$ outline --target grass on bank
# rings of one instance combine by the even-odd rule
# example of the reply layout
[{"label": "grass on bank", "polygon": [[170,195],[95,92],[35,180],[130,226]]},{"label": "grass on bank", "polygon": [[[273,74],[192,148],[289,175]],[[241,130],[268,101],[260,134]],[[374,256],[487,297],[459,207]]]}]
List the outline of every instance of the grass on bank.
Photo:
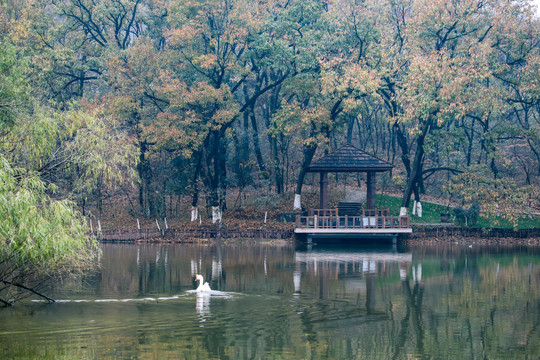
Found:
[{"label": "grass on bank", "polygon": [[[441,223],[441,213],[449,213],[451,222],[464,227],[466,225],[455,221],[453,212],[451,207],[449,208],[443,205],[422,201],[422,218],[412,214],[413,204],[412,200],[409,209],[412,224],[422,224]],[[485,218],[480,215],[477,220],[476,224],[467,224],[468,227],[485,228],[498,228],[513,229],[514,225],[509,221],[501,216],[494,218]],[[398,213],[401,205],[401,198],[389,195],[381,194],[376,194],[376,206],[379,208],[390,208],[391,214]],[[540,216],[524,216],[518,220],[517,229],[523,229],[540,228]]]}]

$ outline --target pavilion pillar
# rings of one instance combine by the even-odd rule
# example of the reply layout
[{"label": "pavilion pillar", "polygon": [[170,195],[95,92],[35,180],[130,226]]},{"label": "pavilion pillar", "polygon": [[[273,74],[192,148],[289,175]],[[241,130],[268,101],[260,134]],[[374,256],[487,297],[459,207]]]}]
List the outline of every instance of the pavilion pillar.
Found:
[{"label": "pavilion pillar", "polygon": [[323,209],[328,209],[328,173],[326,172],[320,172],[320,208]]},{"label": "pavilion pillar", "polygon": [[375,209],[376,184],[376,172],[375,172],[369,171],[371,172],[367,172],[367,179],[366,183],[367,187],[367,192],[366,209],[372,210]]}]

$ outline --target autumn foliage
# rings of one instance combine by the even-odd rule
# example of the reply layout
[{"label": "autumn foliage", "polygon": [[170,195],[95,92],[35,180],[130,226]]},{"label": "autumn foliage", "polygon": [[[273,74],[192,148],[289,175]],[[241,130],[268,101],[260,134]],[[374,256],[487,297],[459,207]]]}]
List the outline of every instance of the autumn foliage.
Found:
[{"label": "autumn foliage", "polygon": [[[135,218],[163,218],[175,208],[170,199],[183,199],[185,214],[192,210],[242,210],[242,198],[248,193],[255,197],[269,193],[285,196],[291,204],[294,193],[301,194],[304,185],[313,182],[304,171],[313,159],[348,142],[395,165],[391,175],[380,179],[379,186],[402,195],[402,208],[429,195],[466,207],[478,202],[484,216],[498,214],[513,219],[538,212],[538,184],[540,176],[539,88],[540,80],[540,22],[532,3],[521,0],[399,0],[267,1],[237,0],[26,0],[2,2],[0,17],[2,41],[10,44],[23,69],[33,98],[58,112],[67,125],[75,119],[95,122],[95,127],[82,126],[75,143],[67,141],[62,148],[91,146],[92,138],[99,137],[103,156],[91,164],[89,158],[73,157],[70,169],[47,174],[47,180],[58,184],[63,193],[81,206],[98,205],[92,216],[100,218],[102,200],[125,196]],[[337,178],[339,185],[356,186],[364,181],[355,176]],[[13,117],[9,104],[1,104],[0,115]]]}]

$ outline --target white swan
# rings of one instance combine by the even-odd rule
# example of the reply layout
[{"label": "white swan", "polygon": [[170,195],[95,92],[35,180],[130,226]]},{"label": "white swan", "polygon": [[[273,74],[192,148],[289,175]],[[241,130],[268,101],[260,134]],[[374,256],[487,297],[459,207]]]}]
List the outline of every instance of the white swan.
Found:
[{"label": "white swan", "polygon": [[197,274],[195,280],[196,281],[200,281],[199,285],[196,290],[198,292],[204,292],[211,291],[211,289],[208,283],[209,282],[204,282],[204,279],[202,275]]}]

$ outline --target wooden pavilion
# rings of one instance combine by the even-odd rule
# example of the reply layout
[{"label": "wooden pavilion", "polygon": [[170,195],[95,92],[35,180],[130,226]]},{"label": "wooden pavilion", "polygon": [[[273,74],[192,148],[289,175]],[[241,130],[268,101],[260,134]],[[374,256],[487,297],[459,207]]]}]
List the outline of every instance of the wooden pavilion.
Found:
[{"label": "wooden pavilion", "polygon": [[[337,149],[311,164],[308,168],[307,172],[318,172],[320,176],[320,209],[310,209],[308,216],[297,216],[295,234],[306,234],[310,237],[382,237],[390,237],[395,239],[398,234],[411,233],[409,216],[391,216],[388,209],[376,209],[375,203],[376,189],[376,173],[391,170],[393,165],[377,158],[349,144]],[[337,209],[330,209],[328,205],[328,172],[342,173],[347,172],[366,172],[366,200],[364,208],[356,214],[341,215]]]}]

